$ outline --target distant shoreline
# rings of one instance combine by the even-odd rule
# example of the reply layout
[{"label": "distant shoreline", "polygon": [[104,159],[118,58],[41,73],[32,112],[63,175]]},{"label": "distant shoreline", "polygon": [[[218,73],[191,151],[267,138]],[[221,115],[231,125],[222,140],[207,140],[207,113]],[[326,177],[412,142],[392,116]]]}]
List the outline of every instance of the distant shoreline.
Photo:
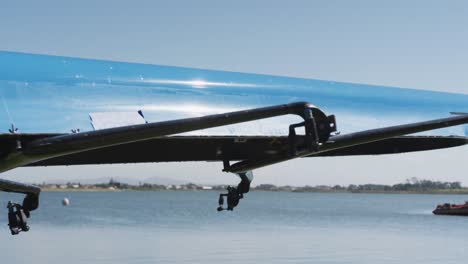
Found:
[{"label": "distant shoreline", "polygon": [[[345,190],[341,191],[329,190],[319,190],[301,191],[279,190],[265,190],[252,188],[250,192],[270,192],[293,193],[338,193],[361,194],[422,194],[445,195],[468,195],[468,189],[452,190],[441,190],[419,191],[353,191],[349,191]],[[117,189],[95,188],[91,189],[87,188],[67,188],[63,189],[53,188],[41,188],[42,192],[142,192],[146,191],[155,192],[222,192],[225,190],[212,189],[208,190],[194,189],[175,190],[159,189],[137,189],[139,188],[131,189]]]},{"label": "distant shoreline", "polygon": [[[334,185],[334,186],[321,185],[315,186],[277,186],[270,184],[262,184],[252,187],[251,191],[283,192],[306,193],[360,193],[383,194],[468,194],[468,188],[461,186],[461,182],[437,182],[413,178],[405,183],[390,185],[369,184],[357,185],[352,184],[347,186]],[[108,183],[94,184],[69,183],[65,184],[39,184],[38,186],[45,192],[110,192],[131,191],[212,191],[225,192],[227,185],[222,185],[211,186],[209,185],[202,185],[191,183],[179,185],[166,185],[145,183],[137,185],[132,185],[111,180]]]}]

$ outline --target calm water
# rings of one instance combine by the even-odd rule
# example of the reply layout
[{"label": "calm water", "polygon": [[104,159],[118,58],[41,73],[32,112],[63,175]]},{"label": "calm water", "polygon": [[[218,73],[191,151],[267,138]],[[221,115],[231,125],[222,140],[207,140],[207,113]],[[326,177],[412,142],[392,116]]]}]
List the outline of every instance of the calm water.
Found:
[{"label": "calm water", "polygon": [[[343,194],[278,193],[260,192],[249,193],[235,212],[216,212],[217,192],[120,192],[116,193],[42,193],[41,207],[30,220],[31,231],[14,237],[9,234],[6,224],[6,208],[2,216],[2,223],[0,230],[0,263],[234,263],[464,263],[468,258],[468,217],[433,216],[430,210],[439,202],[463,202],[468,196],[422,195]],[[18,196],[1,193],[0,198],[4,207],[7,200]],[[71,198],[70,207],[62,207],[61,202],[63,197]]]}]

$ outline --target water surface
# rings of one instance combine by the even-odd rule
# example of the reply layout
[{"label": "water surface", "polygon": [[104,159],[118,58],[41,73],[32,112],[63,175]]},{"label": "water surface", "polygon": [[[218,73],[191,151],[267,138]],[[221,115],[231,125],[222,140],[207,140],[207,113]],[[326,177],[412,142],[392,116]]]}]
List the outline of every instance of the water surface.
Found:
[{"label": "water surface", "polygon": [[[468,258],[468,228],[468,217],[432,216],[431,211],[436,204],[444,202],[463,202],[468,196],[448,195],[340,194],[252,192],[247,195],[235,212],[216,212],[218,192],[148,192],[42,193],[41,208],[30,219],[31,231],[17,236],[10,236],[6,224],[6,208],[1,216],[3,225],[0,229],[0,250],[2,263],[222,263],[428,263],[461,263]],[[0,198],[4,206],[8,199],[19,199],[17,195],[1,193]],[[71,205],[65,208],[60,204],[64,196],[71,200]]]}]

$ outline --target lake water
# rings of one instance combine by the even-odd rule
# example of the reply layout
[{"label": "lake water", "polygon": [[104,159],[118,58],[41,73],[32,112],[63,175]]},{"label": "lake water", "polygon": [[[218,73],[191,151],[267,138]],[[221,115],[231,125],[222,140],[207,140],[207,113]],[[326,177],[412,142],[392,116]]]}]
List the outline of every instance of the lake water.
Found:
[{"label": "lake water", "polygon": [[[6,208],[1,216],[0,241],[0,263],[212,263],[426,263],[464,263],[468,257],[468,217],[435,216],[430,212],[436,204],[446,202],[462,203],[468,196],[447,195],[338,194],[250,192],[234,212],[216,212],[218,192],[139,192],[41,193],[41,207],[30,218],[31,231],[15,236],[10,236],[6,223]],[[10,199],[20,200],[18,195],[1,193],[2,207]],[[61,205],[62,197],[68,197],[72,204],[66,208]]]}]

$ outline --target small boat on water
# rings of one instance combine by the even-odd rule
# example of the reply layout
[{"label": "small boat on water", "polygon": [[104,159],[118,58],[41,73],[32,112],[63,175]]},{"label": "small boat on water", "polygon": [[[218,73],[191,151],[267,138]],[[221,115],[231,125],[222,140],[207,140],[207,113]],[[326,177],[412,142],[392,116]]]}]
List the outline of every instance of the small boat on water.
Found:
[{"label": "small boat on water", "polygon": [[440,215],[451,215],[468,216],[468,201],[464,203],[466,204],[452,204],[446,203],[442,205],[438,205],[434,211],[433,209],[433,214]]}]

